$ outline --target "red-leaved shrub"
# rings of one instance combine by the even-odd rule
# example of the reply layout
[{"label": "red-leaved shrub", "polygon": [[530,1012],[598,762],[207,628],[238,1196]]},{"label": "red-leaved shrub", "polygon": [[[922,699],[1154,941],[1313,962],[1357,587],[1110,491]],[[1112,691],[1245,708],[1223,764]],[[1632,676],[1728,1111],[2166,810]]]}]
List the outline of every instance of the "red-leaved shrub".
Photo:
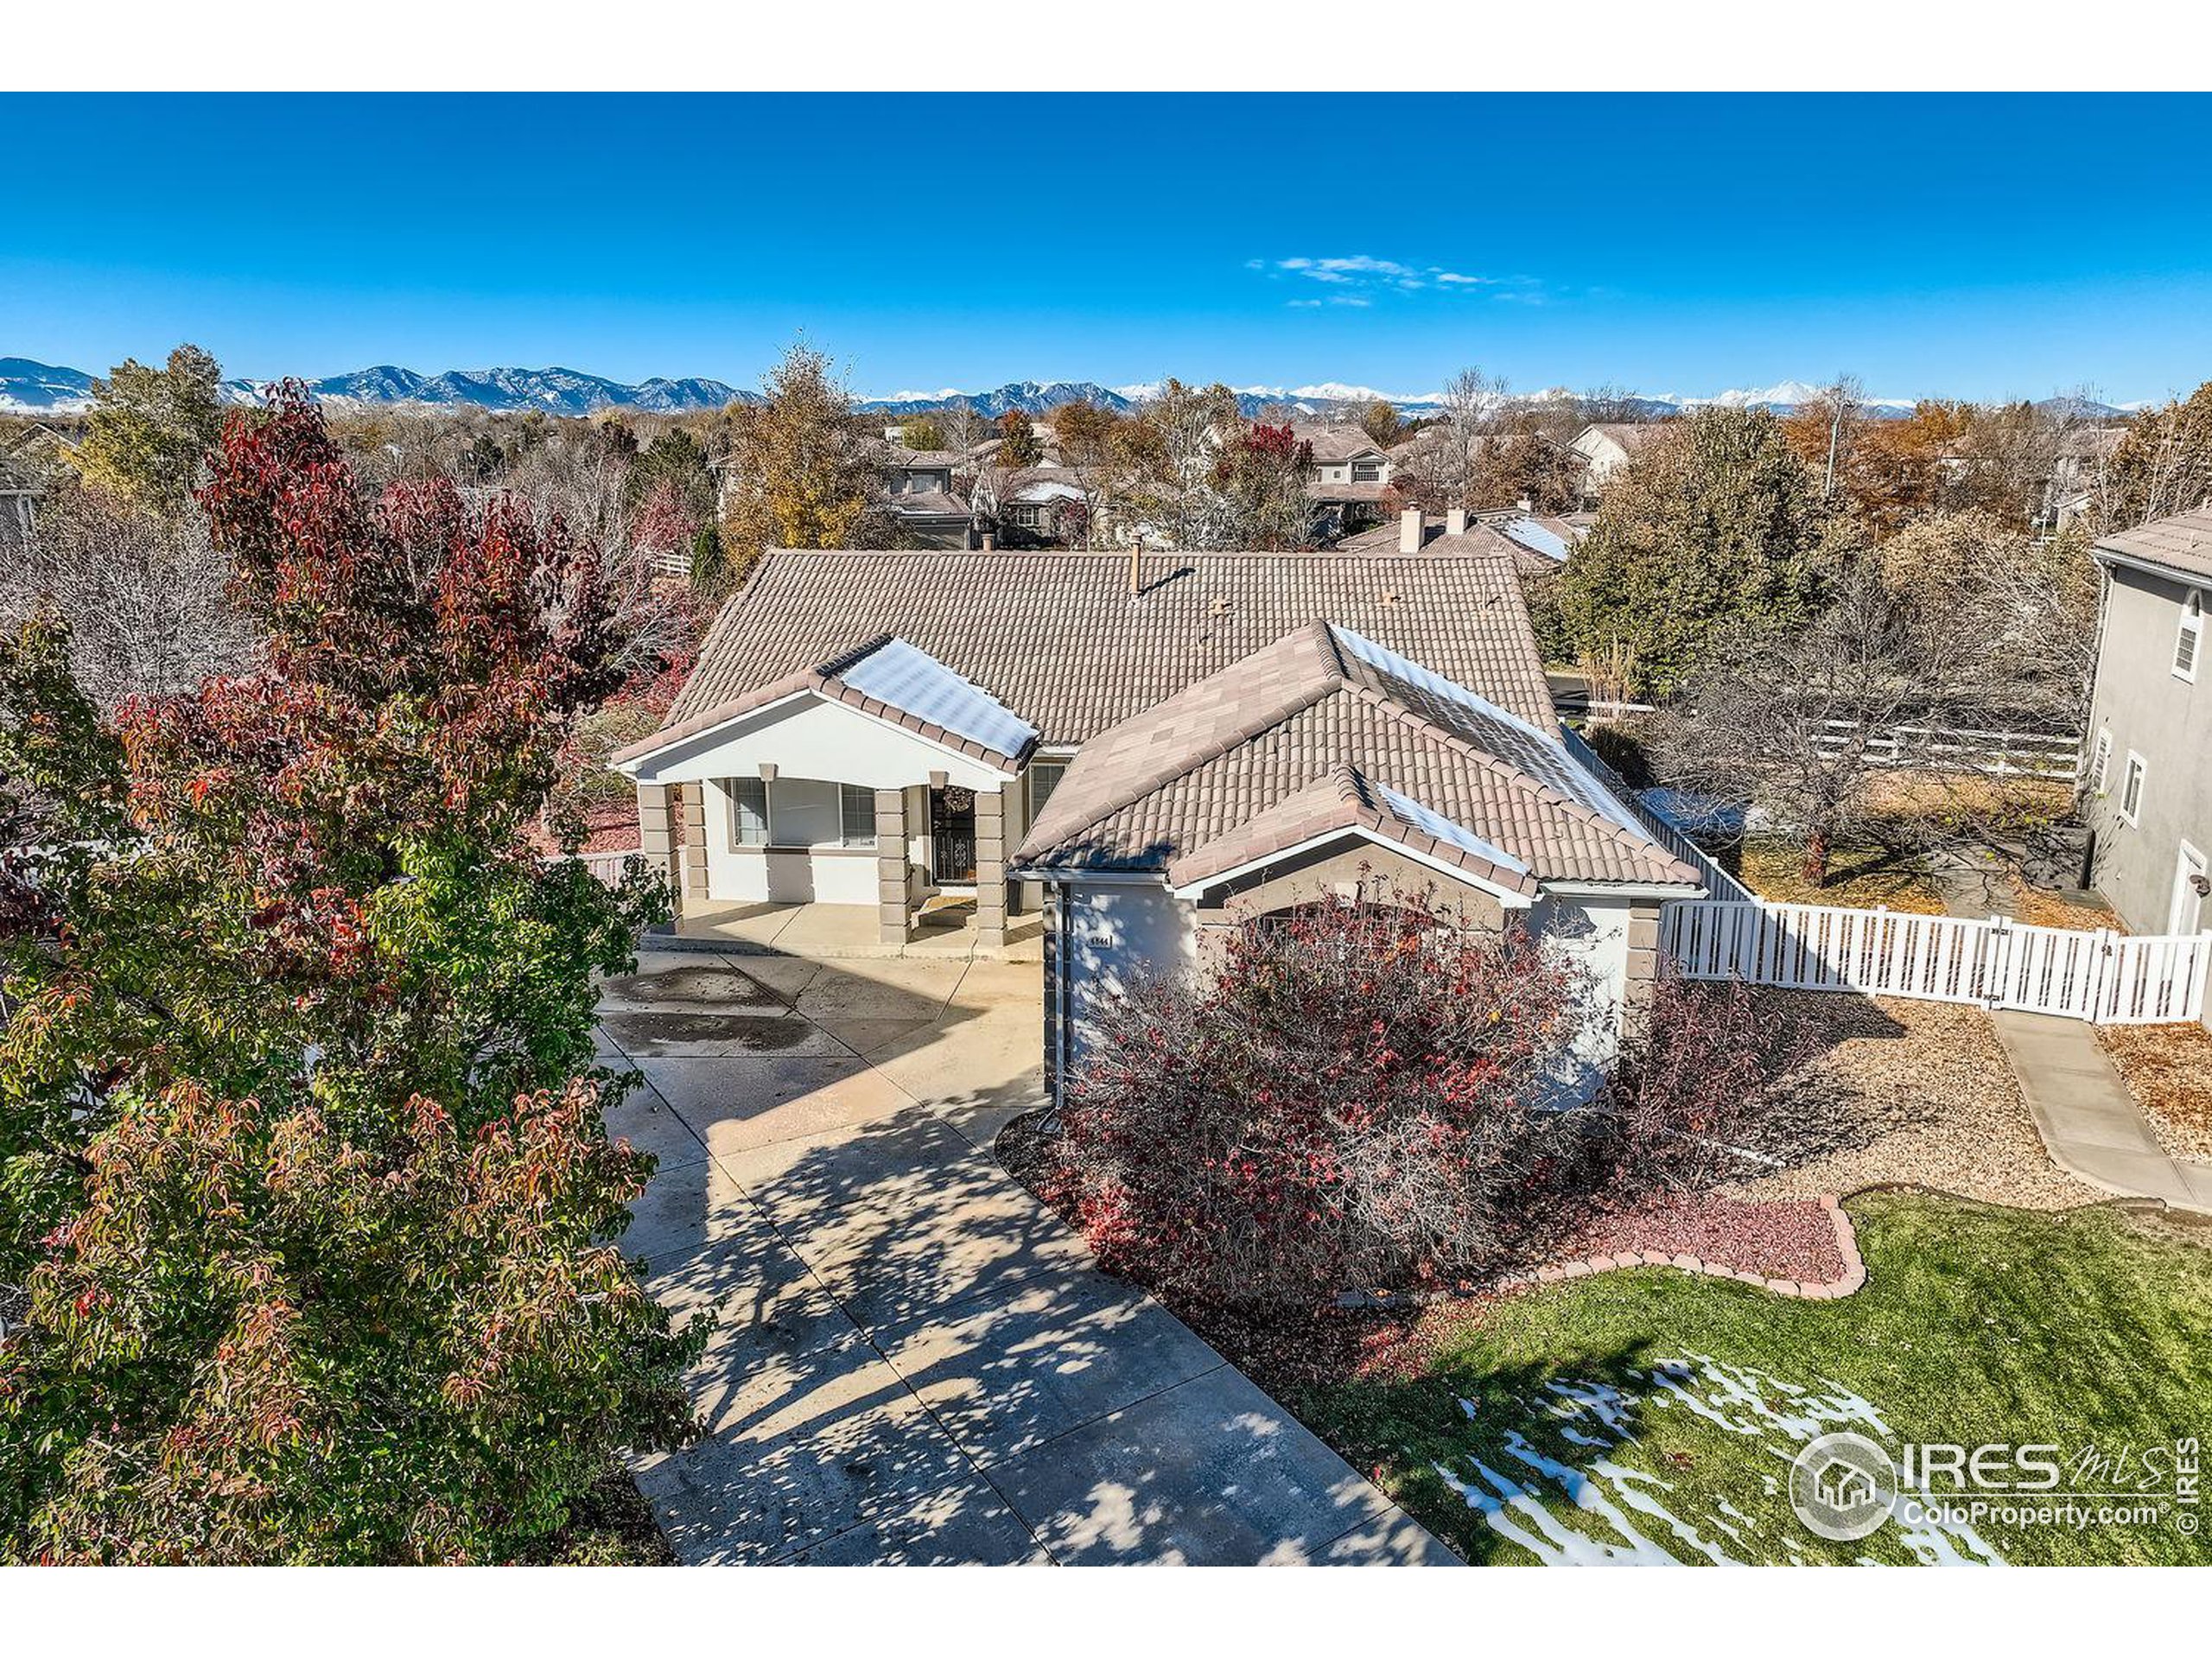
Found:
[{"label": "red-leaved shrub", "polygon": [[1568,956],[1510,922],[1503,931],[1474,926],[1430,893],[1357,906],[1331,904],[1243,921],[1203,973],[1142,981],[1096,1013],[1082,1066],[1068,1080],[1047,1179],[1109,1268],[1171,1293],[1213,1304],[1305,1305],[1347,1287],[1409,1287],[1478,1278],[1542,1257],[1598,1213],[1751,1172],[1734,1148],[1756,1107],[1774,1042],[1740,991],[1662,984],[1649,1027],[1598,1070],[1588,1060],[1592,983]]}]

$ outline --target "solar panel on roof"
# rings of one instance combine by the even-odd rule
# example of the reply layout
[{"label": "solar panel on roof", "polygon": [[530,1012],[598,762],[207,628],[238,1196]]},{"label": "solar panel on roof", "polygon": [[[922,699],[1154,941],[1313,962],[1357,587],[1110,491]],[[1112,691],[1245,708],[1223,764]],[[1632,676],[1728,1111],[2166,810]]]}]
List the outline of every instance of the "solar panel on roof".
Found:
[{"label": "solar panel on roof", "polygon": [[974,683],[905,640],[894,638],[837,675],[848,685],[887,705],[902,710],[1003,754],[1016,755],[1039,735],[1038,730]]}]

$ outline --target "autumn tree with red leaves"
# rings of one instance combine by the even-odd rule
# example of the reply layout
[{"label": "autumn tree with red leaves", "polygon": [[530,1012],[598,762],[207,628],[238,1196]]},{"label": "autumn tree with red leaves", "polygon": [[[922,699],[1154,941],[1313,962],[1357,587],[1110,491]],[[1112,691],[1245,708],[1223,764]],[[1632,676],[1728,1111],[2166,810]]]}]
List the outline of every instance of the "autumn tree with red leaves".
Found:
[{"label": "autumn tree with red leaves", "polygon": [[0,1553],[21,1559],[106,1561],[502,1561],[543,1551],[622,1447],[668,1446],[689,1427],[679,1371],[701,1338],[673,1330],[612,1243],[652,1166],[600,1127],[612,1080],[593,1068],[593,974],[623,970],[660,897],[641,875],[615,892],[526,845],[575,723],[621,682],[622,621],[594,548],[506,501],[472,506],[447,482],[397,486],[369,503],[300,388],[286,388],[267,410],[231,413],[200,500],[264,652],[260,669],[100,716],[71,683],[67,629],[46,617],[0,647]]}]

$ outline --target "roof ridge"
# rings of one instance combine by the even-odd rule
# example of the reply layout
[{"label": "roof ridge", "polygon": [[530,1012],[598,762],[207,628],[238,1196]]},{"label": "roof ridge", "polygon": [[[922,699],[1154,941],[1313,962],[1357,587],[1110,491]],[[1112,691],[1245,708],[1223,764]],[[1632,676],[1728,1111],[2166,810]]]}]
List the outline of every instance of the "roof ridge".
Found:
[{"label": "roof ridge", "polygon": [[1319,703],[1348,683],[1339,672],[1327,675],[1314,687],[1302,689],[1297,696],[1285,699],[1228,732],[1211,739],[1202,748],[1160,766],[1109,798],[1106,804],[1079,823],[1070,827],[1070,834],[1093,828],[1110,817]]}]

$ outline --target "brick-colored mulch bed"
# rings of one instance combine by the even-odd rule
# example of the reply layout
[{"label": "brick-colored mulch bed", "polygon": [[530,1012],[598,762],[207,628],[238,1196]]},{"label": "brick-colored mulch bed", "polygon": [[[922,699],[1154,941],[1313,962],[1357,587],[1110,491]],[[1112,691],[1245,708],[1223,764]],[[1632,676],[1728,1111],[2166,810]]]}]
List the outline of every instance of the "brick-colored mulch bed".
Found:
[{"label": "brick-colored mulch bed", "polygon": [[1638,1214],[1614,1218],[1578,1237],[1573,1252],[1586,1258],[1652,1252],[1669,1259],[1685,1255],[1773,1280],[1826,1285],[1844,1278],[1847,1266],[1831,1210],[1817,1199],[1757,1202],[1709,1197],[1677,1199]]},{"label": "brick-colored mulch bed", "polygon": [[2153,1026],[2100,1026],[2095,1033],[2169,1155],[2182,1159],[2212,1160],[2212,1033],[2196,1023]]},{"label": "brick-colored mulch bed", "polygon": [[[633,849],[639,846],[639,824],[634,805],[617,805],[597,810],[587,817],[588,835],[578,851],[596,852]],[[559,850],[540,825],[533,825],[529,836],[533,845],[549,855]]]}]

